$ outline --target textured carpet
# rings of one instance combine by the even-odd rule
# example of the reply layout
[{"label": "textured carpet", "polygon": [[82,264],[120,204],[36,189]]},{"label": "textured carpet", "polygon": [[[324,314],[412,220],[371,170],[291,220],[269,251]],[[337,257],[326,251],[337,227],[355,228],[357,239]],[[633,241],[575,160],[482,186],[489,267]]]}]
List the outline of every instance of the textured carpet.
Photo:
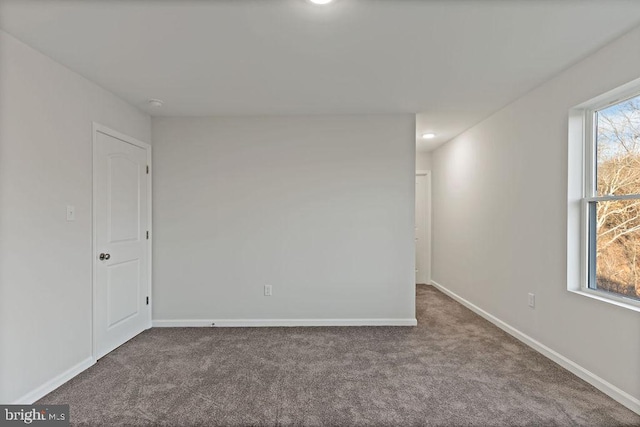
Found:
[{"label": "textured carpet", "polygon": [[529,425],[533,426],[576,425],[603,426],[640,425],[640,417],[431,287],[420,285],[417,290],[418,327],[230,328],[185,328],[149,330],[107,355],[95,365],[38,402],[43,404],[70,403],[73,425],[155,425],[178,426],[205,425],[465,425]]}]

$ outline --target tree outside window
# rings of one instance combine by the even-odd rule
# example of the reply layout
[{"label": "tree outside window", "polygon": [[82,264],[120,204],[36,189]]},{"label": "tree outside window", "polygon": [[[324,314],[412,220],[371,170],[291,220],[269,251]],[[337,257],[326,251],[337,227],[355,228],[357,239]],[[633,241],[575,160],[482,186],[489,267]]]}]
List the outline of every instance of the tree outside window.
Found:
[{"label": "tree outside window", "polygon": [[594,115],[595,137],[594,181],[588,198],[590,230],[589,239],[590,244],[589,287],[621,296],[640,300],[640,95],[596,111]]}]

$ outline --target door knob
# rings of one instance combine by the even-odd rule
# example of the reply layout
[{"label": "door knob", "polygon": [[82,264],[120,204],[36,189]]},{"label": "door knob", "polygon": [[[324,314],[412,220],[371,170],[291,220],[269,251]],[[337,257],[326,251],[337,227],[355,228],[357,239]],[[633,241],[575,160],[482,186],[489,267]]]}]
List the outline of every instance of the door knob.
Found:
[{"label": "door knob", "polygon": [[99,255],[99,259],[102,260],[109,260],[110,258],[110,254],[106,253],[107,254],[103,253],[102,253]]}]

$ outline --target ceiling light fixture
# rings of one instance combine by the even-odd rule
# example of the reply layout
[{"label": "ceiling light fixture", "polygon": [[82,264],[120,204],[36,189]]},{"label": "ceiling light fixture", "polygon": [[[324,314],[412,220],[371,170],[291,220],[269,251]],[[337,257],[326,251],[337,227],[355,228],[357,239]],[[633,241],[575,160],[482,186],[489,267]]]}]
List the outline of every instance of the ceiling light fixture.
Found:
[{"label": "ceiling light fixture", "polygon": [[425,139],[432,139],[436,137],[435,133],[426,133],[422,135],[422,138]]},{"label": "ceiling light fixture", "polygon": [[158,108],[162,107],[164,103],[162,100],[158,99],[149,99],[148,102],[149,106],[150,106],[154,108]]},{"label": "ceiling light fixture", "polygon": [[325,5],[332,2],[334,0],[308,0],[315,4],[321,5]]}]

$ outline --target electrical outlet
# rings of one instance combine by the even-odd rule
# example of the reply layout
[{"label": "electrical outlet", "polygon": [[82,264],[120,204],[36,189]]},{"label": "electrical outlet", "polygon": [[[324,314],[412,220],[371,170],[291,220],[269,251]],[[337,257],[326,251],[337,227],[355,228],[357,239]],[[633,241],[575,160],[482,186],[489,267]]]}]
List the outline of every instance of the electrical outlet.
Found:
[{"label": "electrical outlet", "polygon": [[264,295],[267,296],[272,296],[272,285],[265,285],[264,288]]},{"label": "electrical outlet", "polygon": [[528,296],[528,306],[532,308],[535,308],[535,294],[531,293],[529,293]]}]

